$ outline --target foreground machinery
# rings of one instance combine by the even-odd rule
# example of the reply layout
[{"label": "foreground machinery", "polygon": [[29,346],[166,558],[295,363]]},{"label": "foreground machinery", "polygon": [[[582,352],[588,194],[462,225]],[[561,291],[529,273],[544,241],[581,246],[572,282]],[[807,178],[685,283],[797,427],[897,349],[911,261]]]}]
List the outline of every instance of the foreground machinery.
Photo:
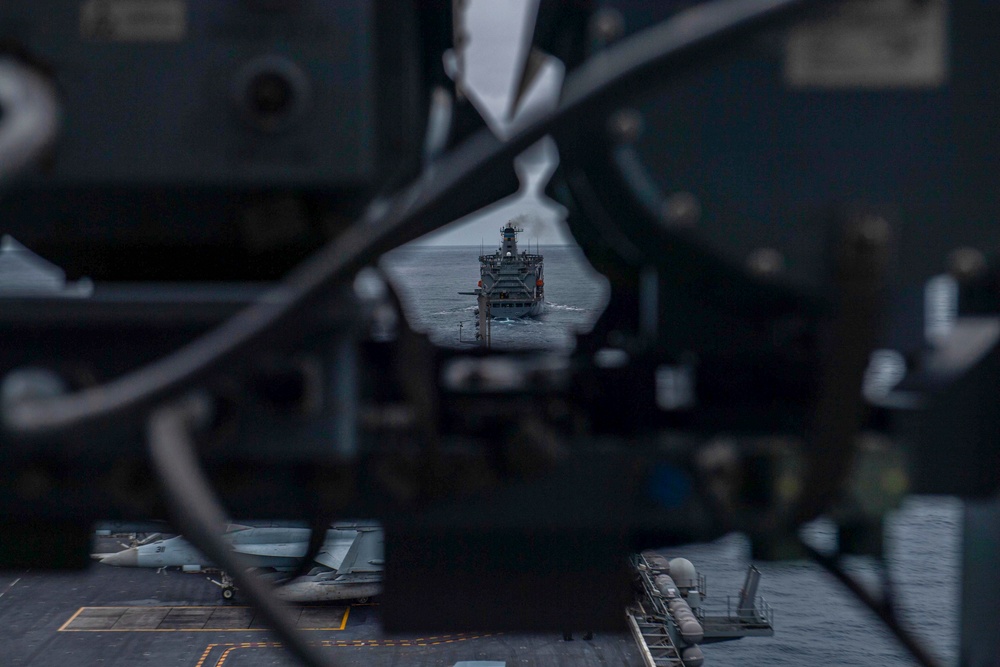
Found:
[{"label": "foreground machinery", "polygon": [[[997,403],[1000,308],[993,252],[1000,240],[996,72],[1000,5],[979,0],[723,0],[540,2],[513,69],[515,111],[552,72],[567,72],[557,103],[523,114],[498,137],[475,114],[476,95],[463,85],[477,45],[462,29],[469,3],[341,1],[11,0],[0,8],[0,164],[3,247],[0,251],[0,458],[0,567],[84,567],[91,522],[164,517],[234,577],[304,661],[322,661],[296,634],[264,586],[217,540],[227,516],[309,519],[315,530],[305,560],[322,548],[324,530],[336,517],[367,516],[385,525],[384,622],[389,629],[621,630],[631,577],[626,554],[744,531],[759,558],[811,557],[840,578],[925,665],[934,663],[885,601],[858,585],[839,566],[840,554],[883,555],[882,520],[905,493],[958,494],[967,501],[960,662],[978,666],[997,662],[997,540],[1000,443]],[[559,150],[559,167],[549,187],[587,258],[611,283],[609,307],[569,355],[444,350],[408,327],[391,286],[364,270],[382,254],[517,190],[513,158],[548,135]],[[823,513],[837,522],[839,551],[825,554],[798,540],[797,526]],[[499,433],[490,417],[499,399],[518,415]],[[547,605],[532,605],[530,592],[545,587]]]}]

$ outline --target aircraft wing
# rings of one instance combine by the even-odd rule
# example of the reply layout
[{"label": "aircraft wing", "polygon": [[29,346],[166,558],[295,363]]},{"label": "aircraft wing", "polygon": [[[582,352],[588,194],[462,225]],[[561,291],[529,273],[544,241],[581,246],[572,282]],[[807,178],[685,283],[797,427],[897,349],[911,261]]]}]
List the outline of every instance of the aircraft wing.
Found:
[{"label": "aircraft wing", "polygon": [[299,558],[305,555],[306,551],[306,544],[301,542],[295,542],[291,543],[257,543],[237,544],[233,545],[233,549],[239,553],[256,556]]},{"label": "aircraft wing", "polygon": [[251,525],[235,523],[236,522],[229,522],[226,527],[225,534],[227,534],[244,531],[254,527]]}]

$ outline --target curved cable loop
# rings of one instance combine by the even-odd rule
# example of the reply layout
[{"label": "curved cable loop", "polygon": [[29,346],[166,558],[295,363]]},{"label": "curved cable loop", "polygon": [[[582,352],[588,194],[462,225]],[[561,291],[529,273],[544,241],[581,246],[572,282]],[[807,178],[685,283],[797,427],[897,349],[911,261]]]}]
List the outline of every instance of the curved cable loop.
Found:
[{"label": "curved cable loop", "polygon": [[48,79],[31,67],[10,58],[0,58],[0,182],[5,181],[21,171],[37,159],[53,141],[58,131],[60,114],[56,91]]},{"label": "curved cable loop", "polygon": [[274,596],[268,584],[250,572],[243,558],[220,539],[227,525],[226,515],[197,460],[190,429],[207,413],[207,401],[196,398],[189,398],[176,404],[159,408],[153,412],[148,421],[148,447],[153,467],[162,485],[165,498],[176,528],[211,560],[231,576],[291,652],[309,667],[332,667],[334,662],[321,654],[316,646],[308,644],[295,625],[295,620],[287,613],[285,605]]},{"label": "curved cable loop", "polygon": [[3,416],[9,429],[22,436],[50,437],[132,419],[241,355],[261,338],[282,326],[287,333],[289,322],[310,306],[334,284],[344,280],[385,251],[423,235],[467,213],[469,197],[504,194],[496,192],[514,157],[543,137],[588,115],[617,107],[650,84],[698,63],[700,56],[732,43],[754,30],[791,18],[796,12],[832,0],[717,0],[683,12],[674,18],[627,38],[584,64],[568,77],[558,107],[502,143],[484,129],[433,163],[415,183],[387,201],[374,203],[363,218],[292,271],[285,280],[267,292],[260,300],[200,338],[161,359],[104,384],[54,399],[28,400],[8,407]]}]

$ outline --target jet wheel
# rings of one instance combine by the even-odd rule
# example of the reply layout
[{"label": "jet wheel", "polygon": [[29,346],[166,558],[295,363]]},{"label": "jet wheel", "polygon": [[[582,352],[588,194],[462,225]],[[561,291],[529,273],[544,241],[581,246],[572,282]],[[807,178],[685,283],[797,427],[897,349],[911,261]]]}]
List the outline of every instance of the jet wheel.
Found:
[{"label": "jet wheel", "polygon": [[231,586],[226,586],[222,588],[222,596],[224,600],[229,601],[233,599],[235,595],[235,588]]}]

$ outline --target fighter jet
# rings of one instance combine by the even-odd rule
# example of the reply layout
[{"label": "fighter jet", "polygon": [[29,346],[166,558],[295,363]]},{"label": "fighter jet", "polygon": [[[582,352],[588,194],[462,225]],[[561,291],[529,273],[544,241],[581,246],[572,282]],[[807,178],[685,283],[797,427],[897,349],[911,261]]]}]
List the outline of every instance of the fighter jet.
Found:
[{"label": "fighter jet", "polygon": [[[250,566],[269,579],[284,584],[277,588],[277,595],[284,600],[300,602],[352,599],[366,599],[380,592],[383,566],[383,534],[379,525],[336,524],[328,530],[325,541],[308,573],[292,581],[284,581],[306,552],[310,533],[308,528],[286,525],[251,525],[231,523],[222,537]],[[182,536],[142,543],[112,554],[93,554],[94,558],[107,565],[126,567],[178,568],[186,572],[202,572],[216,570],[199,551]],[[209,579],[221,588],[223,598],[230,601],[237,592],[230,577],[223,573],[220,581]]]}]

